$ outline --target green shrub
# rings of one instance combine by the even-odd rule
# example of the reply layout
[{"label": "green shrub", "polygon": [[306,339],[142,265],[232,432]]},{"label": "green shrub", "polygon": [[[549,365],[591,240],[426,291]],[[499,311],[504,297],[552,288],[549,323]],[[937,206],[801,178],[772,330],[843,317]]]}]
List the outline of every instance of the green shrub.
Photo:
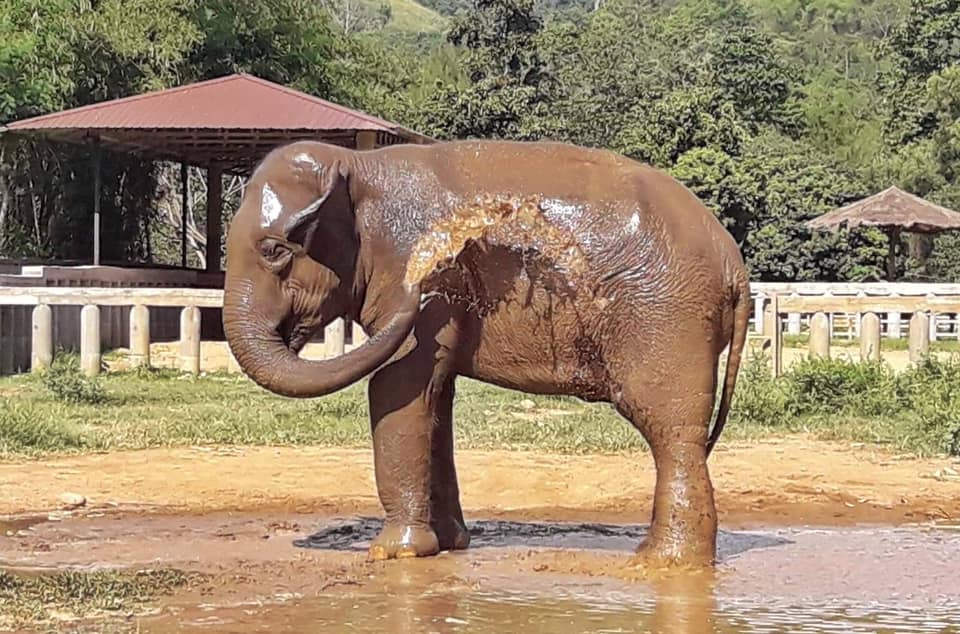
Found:
[{"label": "green shrub", "polygon": [[42,379],[45,387],[55,399],[66,403],[77,404],[98,404],[106,401],[106,395],[102,384],[98,377],[88,377],[81,370],[76,357],[71,355],[60,355],[52,365],[43,375]]},{"label": "green shrub", "polygon": [[905,404],[905,409],[909,410],[917,420],[921,432],[928,438],[936,449],[960,456],[960,360],[955,357],[945,361],[932,357],[927,357],[899,375],[897,383],[899,396]]},{"label": "green shrub", "polygon": [[879,416],[891,414],[901,409],[901,403],[898,397],[895,374],[889,366],[881,362],[858,362],[841,359],[806,359],[793,365],[783,377],[789,397],[789,411],[796,416],[819,414],[851,414],[867,416]]},{"label": "green shrub", "polygon": [[782,381],[774,379],[768,356],[755,351],[744,365],[739,376],[731,411],[731,423],[736,424],[754,424],[766,427],[781,427],[787,425],[789,417],[787,396],[783,388]]}]

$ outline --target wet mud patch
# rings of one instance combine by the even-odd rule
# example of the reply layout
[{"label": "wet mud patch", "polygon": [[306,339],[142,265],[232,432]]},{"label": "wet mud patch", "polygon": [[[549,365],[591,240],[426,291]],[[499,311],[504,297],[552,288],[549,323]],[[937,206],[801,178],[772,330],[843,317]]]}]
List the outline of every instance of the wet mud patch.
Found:
[{"label": "wet mud patch", "polygon": [[510,195],[502,196],[487,195],[454,210],[451,214],[436,221],[415,245],[406,269],[404,282],[410,286],[423,281],[438,271],[451,267],[468,245],[475,245],[482,250],[495,246],[523,252],[547,261],[560,272],[580,274],[586,270],[587,262],[576,238],[572,233],[550,222],[544,215],[540,200],[534,197],[522,198]]},{"label": "wet mud patch", "polygon": [[734,632],[960,632],[960,581],[954,566],[960,559],[960,534],[949,526],[857,527],[761,527],[719,533],[721,563],[712,571],[647,574],[630,566],[630,555],[647,530],[643,524],[484,519],[468,522],[474,541],[470,549],[417,560],[366,563],[364,547],[382,526],[378,517],[258,511],[194,515],[73,517],[21,529],[16,536],[0,539],[0,564],[60,573],[66,570],[135,570],[149,566],[204,572],[211,580],[151,599],[148,610],[132,610],[132,618],[69,628],[73,631],[203,632],[273,632],[336,631],[375,632],[464,632],[547,631],[561,634],[590,631]]},{"label": "wet mud patch", "polygon": [[[647,536],[648,526],[603,523],[533,522],[489,519],[466,522],[471,538],[470,548],[537,548],[609,551],[629,553]],[[300,548],[345,551],[363,551],[384,525],[380,518],[362,517],[322,528],[305,539],[294,540],[293,544]],[[718,557],[720,561],[753,549],[774,547],[789,544],[790,540],[786,537],[754,532],[720,530],[718,534]]]}]

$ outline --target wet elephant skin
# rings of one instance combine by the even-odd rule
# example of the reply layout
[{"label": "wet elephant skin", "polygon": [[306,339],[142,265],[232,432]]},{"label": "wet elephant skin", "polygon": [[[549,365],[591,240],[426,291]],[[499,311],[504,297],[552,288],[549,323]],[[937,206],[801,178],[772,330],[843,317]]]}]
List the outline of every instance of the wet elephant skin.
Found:
[{"label": "wet elephant skin", "polygon": [[[360,152],[314,142],[298,142],[273,150],[254,171],[228,233],[224,325],[231,349],[246,374],[268,390],[291,397],[319,397],[369,376],[369,395],[377,487],[386,523],[368,552],[375,559],[424,556],[468,546],[454,463],[452,416],[456,377],[463,376],[535,394],[561,394],[612,403],[649,443],[658,472],[651,528],[636,557],[649,565],[711,564],[716,554],[717,521],[707,459],[727,416],[747,329],[749,289],[741,255],[731,236],[691,192],[662,172],[609,152],[556,143],[461,141],[422,146],[401,145]],[[320,361],[302,360],[297,353],[315,332],[339,316],[354,319],[372,336],[345,355]],[[721,353],[730,344],[716,422],[711,429]]]}]

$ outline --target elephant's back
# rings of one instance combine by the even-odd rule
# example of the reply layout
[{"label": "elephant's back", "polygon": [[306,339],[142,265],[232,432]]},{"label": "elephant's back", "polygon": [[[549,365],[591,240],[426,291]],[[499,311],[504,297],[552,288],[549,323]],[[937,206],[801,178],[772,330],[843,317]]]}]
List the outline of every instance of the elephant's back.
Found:
[{"label": "elephant's back", "polygon": [[409,176],[412,166],[426,171],[410,195],[430,198],[423,224],[425,228],[450,211],[449,207],[465,207],[485,199],[509,198],[518,203],[533,203],[551,225],[576,242],[592,265],[599,270],[637,269],[664,271],[677,266],[720,270],[733,243],[730,235],[697,197],[668,173],[607,150],[587,148],[564,143],[478,140],[446,142],[427,146],[397,146],[383,149],[384,157]]}]

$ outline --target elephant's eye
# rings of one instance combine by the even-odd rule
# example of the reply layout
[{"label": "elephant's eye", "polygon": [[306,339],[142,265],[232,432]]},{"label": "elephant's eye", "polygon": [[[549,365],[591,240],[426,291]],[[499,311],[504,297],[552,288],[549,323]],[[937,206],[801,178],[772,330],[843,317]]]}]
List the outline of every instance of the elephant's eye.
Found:
[{"label": "elephant's eye", "polygon": [[258,246],[259,252],[265,261],[271,268],[282,267],[289,263],[291,254],[290,249],[285,245],[275,240],[267,238],[261,241]]}]

